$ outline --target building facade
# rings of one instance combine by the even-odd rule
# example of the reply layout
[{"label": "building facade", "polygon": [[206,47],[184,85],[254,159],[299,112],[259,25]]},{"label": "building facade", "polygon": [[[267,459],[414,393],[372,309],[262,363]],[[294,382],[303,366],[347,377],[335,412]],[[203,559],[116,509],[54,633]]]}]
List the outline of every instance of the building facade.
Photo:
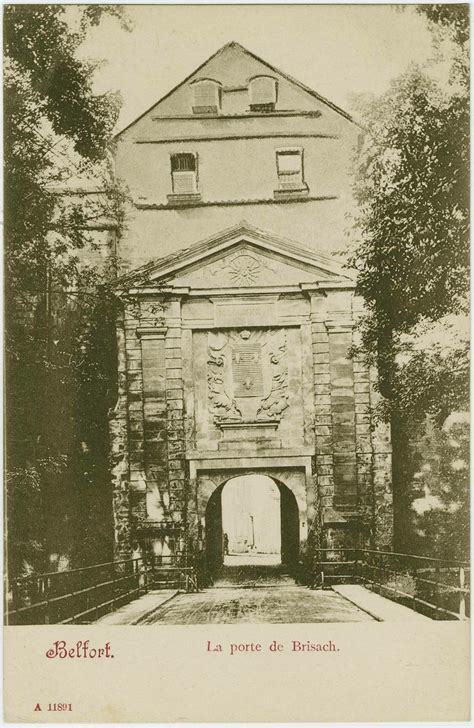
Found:
[{"label": "building facade", "polygon": [[345,247],[345,217],[351,205],[350,163],[361,131],[346,112],[233,42],[219,51],[117,137],[116,174],[128,184],[131,196],[124,233],[118,244],[120,275],[115,289],[123,307],[117,323],[119,378],[119,397],[111,419],[111,438],[116,557],[140,553],[173,554],[206,551],[210,564],[222,561],[222,488],[235,476],[260,474],[270,477],[280,490],[282,562],[294,563],[320,546],[391,545],[390,439],[387,429],[370,421],[375,401],[372,372],[352,353],[354,323],[360,313],[354,281],[336,253]]}]

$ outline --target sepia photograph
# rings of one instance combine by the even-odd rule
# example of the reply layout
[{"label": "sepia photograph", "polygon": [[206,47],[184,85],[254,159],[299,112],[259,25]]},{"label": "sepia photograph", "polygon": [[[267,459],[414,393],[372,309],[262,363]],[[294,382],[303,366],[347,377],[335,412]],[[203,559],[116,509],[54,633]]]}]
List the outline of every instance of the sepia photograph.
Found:
[{"label": "sepia photograph", "polygon": [[[3,7],[4,53],[5,552],[4,623],[15,628],[30,625],[164,626],[347,623],[401,623],[421,629],[435,621],[469,621],[469,5],[192,5],[8,4]],[[331,640],[319,642],[306,633],[293,641],[293,651],[331,651]],[[46,657],[63,656],[69,631],[60,628]],[[91,647],[71,637],[71,644],[83,658]]]}]

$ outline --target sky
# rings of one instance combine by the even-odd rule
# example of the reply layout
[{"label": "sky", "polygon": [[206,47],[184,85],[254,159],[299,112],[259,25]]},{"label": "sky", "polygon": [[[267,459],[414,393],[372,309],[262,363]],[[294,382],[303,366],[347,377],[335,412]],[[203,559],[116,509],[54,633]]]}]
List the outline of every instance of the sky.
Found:
[{"label": "sky", "polygon": [[116,130],[124,127],[157,101],[225,43],[235,40],[273,65],[298,79],[349,112],[354,108],[354,95],[368,93],[381,94],[387,89],[391,80],[401,74],[412,63],[423,64],[433,55],[432,38],[424,17],[416,13],[414,6],[406,5],[404,10],[390,5],[135,5],[125,6],[134,29],[130,32],[123,30],[116,19],[106,18],[99,27],[91,32],[81,51],[82,57],[105,60],[95,77],[96,92],[119,91],[124,101]]}]

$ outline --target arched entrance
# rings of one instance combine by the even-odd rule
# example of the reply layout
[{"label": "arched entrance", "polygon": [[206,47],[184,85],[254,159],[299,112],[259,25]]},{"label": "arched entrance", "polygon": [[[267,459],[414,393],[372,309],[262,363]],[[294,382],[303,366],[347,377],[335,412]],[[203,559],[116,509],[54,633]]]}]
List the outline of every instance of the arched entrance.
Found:
[{"label": "arched entrance", "polygon": [[297,501],[292,492],[282,483],[265,475],[249,474],[230,478],[214,491],[208,501],[205,517],[206,553],[208,566],[213,570],[219,568],[222,564],[231,566],[260,565],[285,565],[290,571],[297,564],[299,555],[299,518]]}]

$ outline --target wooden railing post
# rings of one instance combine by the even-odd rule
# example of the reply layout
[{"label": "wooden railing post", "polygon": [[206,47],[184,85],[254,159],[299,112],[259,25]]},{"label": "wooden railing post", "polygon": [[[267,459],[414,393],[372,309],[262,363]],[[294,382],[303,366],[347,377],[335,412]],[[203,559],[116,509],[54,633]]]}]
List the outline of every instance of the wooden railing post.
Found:
[{"label": "wooden railing post", "polygon": [[417,611],[416,605],[417,606],[416,598],[418,593],[417,566],[416,560],[414,563],[413,571],[414,585],[414,590],[412,602],[412,607],[413,611]]},{"label": "wooden railing post", "polygon": [[465,589],[465,572],[463,567],[460,567],[459,572],[459,584],[461,591],[460,590],[459,611],[459,616],[460,620],[466,620],[466,605],[464,589]]},{"label": "wooden railing post", "polygon": [[49,602],[50,588],[50,577],[48,577],[43,581],[45,588],[45,593],[44,598],[46,602],[45,613],[45,624],[49,624],[50,622],[50,606]]},{"label": "wooden railing post", "polygon": [[99,618],[99,607],[98,588],[96,583],[94,586],[93,592],[95,605],[95,614],[96,622]]}]

